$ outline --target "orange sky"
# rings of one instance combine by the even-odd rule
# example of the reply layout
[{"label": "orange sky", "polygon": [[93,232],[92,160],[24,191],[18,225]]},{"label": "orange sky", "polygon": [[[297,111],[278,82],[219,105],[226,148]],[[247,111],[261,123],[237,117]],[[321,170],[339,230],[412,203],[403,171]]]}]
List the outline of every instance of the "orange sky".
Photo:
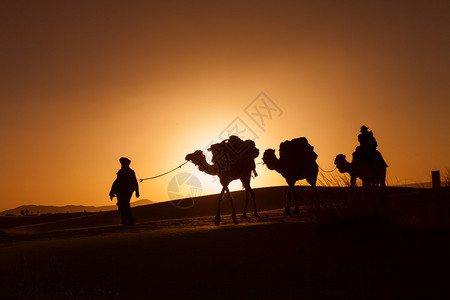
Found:
[{"label": "orange sky", "polygon": [[[118,159],[125,155],[132,160],[131,166],[140,178],[157,175],[183,163],[186,154],[220,139],[218,137],[237,116],[259,137],[255,141],[259,149],[276,148],[283,140],[306,136],[315,149],[320,167],[332,170],[335,154],[343,153],[350,157],[356,146],[359,127],[364,124],[372,129],[388,165],[388,184],[430,181],[430,170],[440,170],[444,176],[450,166],[449,118],[450,46],[450,2],[444,1],[340,1],[257,1],[165,1],[157,4],[146,1],[2,1],[0,5],[0,83],[2,156],[0,211],[24,204],[60,205],[107,205],[109,188],[119,167]],[[201,181],[204,193],[220,192],[219,185],[190,164],[169,175],[141,184],[141,197],[157,201],[168,200],[168,185],[172,177],[182,172],[191,172]],[[243,111],[263,91],[283,112],[266,121],[264,131]],[[252,182],[255,187],[284,184],[280,175],[258,166],[259,176]],[[232,188],[241,188],[236,182]]]}]

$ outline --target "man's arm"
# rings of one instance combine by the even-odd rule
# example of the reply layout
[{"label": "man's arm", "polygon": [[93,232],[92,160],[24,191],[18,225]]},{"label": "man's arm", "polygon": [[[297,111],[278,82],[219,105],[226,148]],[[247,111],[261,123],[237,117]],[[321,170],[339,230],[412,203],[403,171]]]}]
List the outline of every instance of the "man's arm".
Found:
[{"label": "man's arm", "polygon": [[140,197],[139,188],[138,182],[134,171],[133,172],[133,181],[134,189],[136,192],[136,198],[139,198]]},{"label": "man's arm", "polygon": [[109,193],[110,199],[112,200],[116,193],[117,185],[117,178],[113,183],[111,189]]}]

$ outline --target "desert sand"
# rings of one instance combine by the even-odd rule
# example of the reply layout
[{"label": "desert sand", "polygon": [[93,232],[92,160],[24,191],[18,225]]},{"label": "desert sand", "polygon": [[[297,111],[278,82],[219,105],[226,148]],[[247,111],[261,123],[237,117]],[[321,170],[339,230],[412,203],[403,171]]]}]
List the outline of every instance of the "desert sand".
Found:
[{"label": "desert sand", "polygon": [[[450,237],[448,230],[376,224],[360,226],[344,224],[334,226],[319,224],[304,202],[299,215],[285,216],[282,212],[286,187],[257,189],[257,199],[261,217],[240,218],[235,225],[230,218],[228,200],[223,203],[223,222],[217,227],[212,220],[216,209],[216,195],[198,198],[192,208],[179,209],[170,203],[155,204],[132,209],[138,224],[134,226],[120,226],[118,212],[108,212],[18,227],[3,228],[0,234],[0,298],[78,299],[295,299],[447,299],[450,294],[448,286],[450,263]],[[238,212],[242,211],[243,192],[234,192]],[[345,189],[320,189],[321,195],[328,194],[337,195]],[[308,188],[300,188],[301,197],[308,197]],[[410,190],[392,190],[391,194],[400,194]]]}]

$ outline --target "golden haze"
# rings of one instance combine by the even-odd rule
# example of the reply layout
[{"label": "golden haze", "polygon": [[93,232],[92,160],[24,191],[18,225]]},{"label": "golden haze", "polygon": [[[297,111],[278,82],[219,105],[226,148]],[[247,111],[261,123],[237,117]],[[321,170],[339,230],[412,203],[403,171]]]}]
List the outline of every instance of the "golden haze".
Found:
[{"label": "golden haze", "polygon": [[[45,1],[37,3],[6,2],[0,11],[2,45],[0,80],[2,155],[0,210],[27,204],[56,205],[80,204],[101,206],[109,204],[108,191],[119,167],[118,158],[128,156],[139,178],[160,174],[182,163],[187,153],[204,148],[237,117],[241,117],[259,136],[255,141],[259,149],[276,148],[283,140],[305,136],[316,149],[320,167],[332,170],[335,154],[343,153],[350,157],[356,146],[359,127],[364,124],[374,131],[381,151],[389,165],[388,176],[391,184],[430,181],[430,170],[449,168],[449,88],[449,3],[420,1],[403,6],[400,2],[342,3],[327,1],[306,4],[295,1],[262,1],[211,3],[207,1],[158,3],[92,1],[88,3]],[[172,176],[180,172],[193,172],[201,181],[206,193],[219,192],[220,186],[189,164],[173,174],[141,184],[141,197],[157,201],[168,201],[167,186]],[[283,114],[267,123],[266,132],[261,131],[242,111],[262,90],[283,110]],[[259,176],[253,182],[254,187],[284,184],[280,175],[258,166]]]}]

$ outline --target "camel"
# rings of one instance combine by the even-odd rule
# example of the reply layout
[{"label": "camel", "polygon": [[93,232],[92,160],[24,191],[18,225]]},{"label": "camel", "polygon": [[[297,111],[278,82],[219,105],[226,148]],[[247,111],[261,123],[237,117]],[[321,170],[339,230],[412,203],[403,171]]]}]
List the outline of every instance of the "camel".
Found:
[{"label": "camel", "polygon": [[263,161],[270,170],[274,170],[281,174],[285,179],[289,187],[287,194],[287,201],[284,213],[288,215],[291,213],[290,208],[290,200],[292,194],[295,201],[295,208],[292,213],[299,213],[298,200],[297,194],[295,188],[296,181],[304,179],[315,189],[318,172],[318,166],[316,162],[317,155],[314,153],[313,148],[308,142],[306,138],[302,137],[291,141],[286,141],[280,144],[280,160],[276,157],[274,149],[266,149],[263,155]]},{"label": "camel", "polygon": [[373,162],[369,162],[361,161],[358,166],[357,163],[353,161],[351,163],[346,160],[346,156],[342,154],[338,154],[336,157],[334,162],[341,173],[349,173],[351,177],[351,182],[350,186],[353,187],[355,186],[356,180],[359,176],[363,183],[363,187],[369,187],[376,186],[385,187],[386,170],[387,166],[384,160],[378,158]]},{"label": "camel", "polygon": [[231,205],[232,213],[231,217],[236,224],[237,222],[236,213],[234,208],[232,196],[228,188],[228,186],[231,181],[239,179],[246,191],[246,197],[244,209],[242,217],[247,218],[246,212],[250,194],[252,198],[254,207],[254,216],[258,216],[255,197],[255,194],[250,185],[252,174],[257,177],[256,166],[254,160],[259,154],[259,150],[255,146],[254,142],[250,140],[243,141],[236,136],[231,136],[228,140],[212,145],[209,149],[213,154],[212,164],[207,163],[205,156],[201,150],[186,155],[185,159],[195,164],[199,170],[213,176],[218,176],[222,187],[221,193],[219,195],[217,212],[215,218],[216,224],[220,223],[221,219],[220,215],[221,207],[221,201],[226,191]]}]

